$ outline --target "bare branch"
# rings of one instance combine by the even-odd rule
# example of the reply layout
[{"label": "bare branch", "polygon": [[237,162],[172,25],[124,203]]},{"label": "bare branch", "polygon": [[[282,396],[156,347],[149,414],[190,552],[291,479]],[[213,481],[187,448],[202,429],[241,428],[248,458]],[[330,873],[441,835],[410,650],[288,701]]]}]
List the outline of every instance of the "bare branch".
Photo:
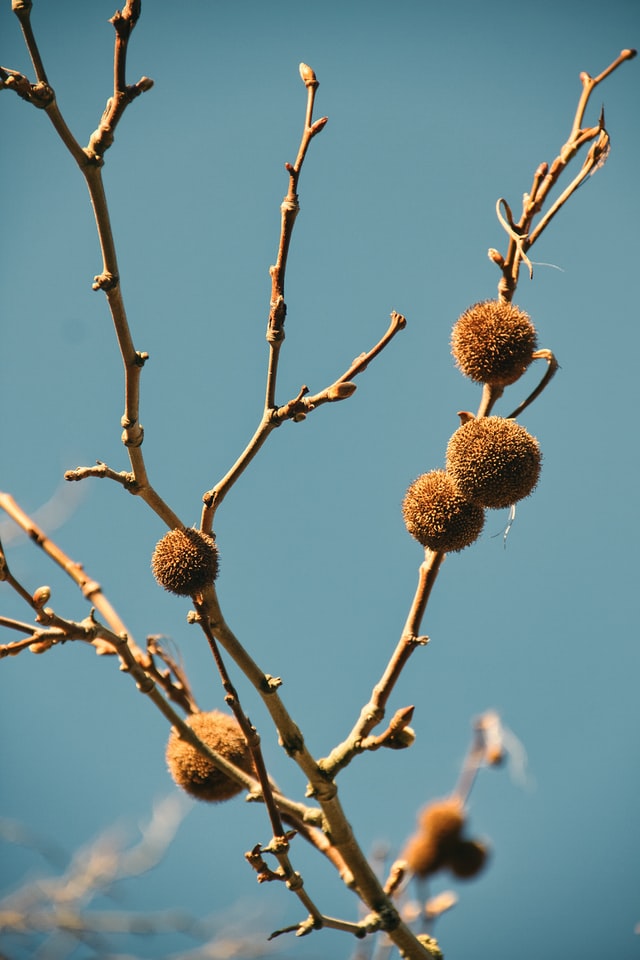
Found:
[{"label": "bare branch", "polygon": [[[515,222],[508,205],[502,198],[498,202],[497,210],[499,220],[510,238],[507,253],[503,258],[497,251],[489,250],[489,256],[500,266],[502,277],[498,288],[501,299],[511,301],[518,282],[520,263],[526,263],[531,277],[533,272],[527,253],[550,222],[580,185],[605,162],[609,151],[609,137],[604,127],[604,116],[602,112],[598,125],[587,128],[582,127],[584,115],[589,99],[595,87],[623,63],[636,55],[636,50],[626,49],[600,74],[595,79],[585,72],[580,74],[582,91],[569,137],[551,166],[546,163],[540,164],[535,172],[530,193],[524,195],[521,218]],[[557,182],[561,174],[583,145],[593,141],[580,172],[533,229],[533,219],[541,211],[550,191]],[[505,208],[506,218],[502,216],[500,206]]]}]

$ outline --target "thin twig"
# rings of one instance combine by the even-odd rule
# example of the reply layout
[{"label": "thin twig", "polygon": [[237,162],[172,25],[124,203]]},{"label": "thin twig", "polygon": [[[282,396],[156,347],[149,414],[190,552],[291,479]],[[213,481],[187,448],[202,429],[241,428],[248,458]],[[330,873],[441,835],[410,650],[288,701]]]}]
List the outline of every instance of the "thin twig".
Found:
[{"label": "thin twig", "polygon": [[31,25],[30,18],[32,6],[31,0],[13,0],[12,4],[12,8],[19,21],[27,49],[33,65],[37,80],[40,83],[48,85],[48,80]]},{"label": "thin twig", "polygon": [[202,615],[207,616],[212,633],[252,683],[268,710],[280,735],[283,747],[301,768],[310,781],[307,793],[315,798],[323,811],[323,827],[353,876],[355,886],[363,902],[379,916],[380,928],[387,931],[395,944],[415,960],[428,960],[428,954],[399,916],[358,843],[340,802],[337,787],[309,752],[299,729],[290,716],[277,692],[280,681],[262,671],[240,643],[226,623],[220,609],[214,585],[203,591],[200,606]]},{"label": "thin twig", "polygon": [[[43,611],[46,617],[53,620],[69,632],[67,639],[80,639],[93,643],[95,639],[100,639],[114,647],[122,663],[122,669],[132,677],[139,691],[148,697],[177,731],[182,739],[189,743],[226,775],[246,789],[254,799],[261,799],[260,785],[257,779],[231,763],[200,740],[192,729],[163,696],[149,672],[140,664],[126,634],[117,635],[97,621],[92,614],[79,623],[64,621],[54,616],[52,611]],[[310,823],[319,822],[321,818],[320,812],[289,799],[279,792],[273,793],[281,809]]]},{"label": "thin twig", "polygon": [[[73,561],[58,545],[54,543],[36,523],[23,511],[10,494],[0,492],[0,506],[23,530],[77,585],[86,599],[95,606],[115,633],[128,633],[123,622],[103,593],[99,583],[86,574],[82,565]],[[146,663],[147,657],[131,639],[130,644],[142,664]]]},{"label": "thin twig", "polygon": [[400,314],[393,311],[388,329],[375,346],[355,359],[349,368],[332,384],[316,395],[308,397],[308,387],[302,387],[297,396],[278,409],[265,409],[258,428],[242,453],[224,477],[210,490],[203,495],[203,508],[201,520],[201,529],[207,533],[212,529],[215,512],[234,484],[250,464],[264,444],[272,431],[286,420],[298,421],[323,404],[346,399],[354,393],[356,387],[351,381],[366,369],[368,365],[390,342],[396,334],[406,326],[406,319]]},{"label": "thin twig", "polygon": [[[103,289],[107,299],[123,361],[125,374],[125,408],[122,420],[122,439],[128,451],[135,483],[128,486],[129,491],[142,498],[171,530],[184,525],[150,484],[141,450],[144,434],[139,418],[139,386],[141,370],[149,355],[135,350],[130,331],[121,292],[119,272],[108,207],[103,185],[101,168],[104,161],[104,153],[113,142],[115,128],[130,102],[154,84],[146,76],[132,86],[127,86],[125,80],[126,56],[129,38],[140,13],[140,0],[127,0],[122,11],[117,11],[111,21],[115,28],[114,75],[114,91],[97,129],[92,135],[86,148],[82,149],[68,127],[57,105],[54,92],[49,86],[30,21],[31,3],[26,0],[16,0],[14,7],[21,23],[26,42],[39,82],[33,86],[15,71],[3,71],[7,79],[3,85],[13,87],[19,95],[45,110],[58,134],[78,165],[87,185],[94,214],[103,259],[102,272],[94,278],[93,289]],[[72,480],[90,475],[76,473]]]},{"label": "thin twig", "polygon": [[198,616],[198,622],[206,637],[213,655],[226,694],[225,699],[232,710],[241,728],[252,756],[257,775],[261,785],[263,797],[271,823],[274,838],[280,841],[285,837],[285,833],[277,806],[274,801],[271,786],[260,747],[260,739],[256,729],[252,725],[242,708],[237,691],[231,680],[205,612],[201,605],[197,603],[195,605]]},{"label": "thin twig", "polygon": [[362,748],[361,742],[384,717],[388,700],[409,658],[416,649],[428,643],[428,637],[418,634],[430,594],[445,556],[443,552],[436,552],[425,549],[425,561],[420,565],[418,584],[402,634],[381,678],[373,689],[370,700],[362,709],[357,722],[346,740],[334,748],[327,757],[319,761],[319,766],[328,777],[333,779],[338,772],[345,767]]},{"label": "thin twig", "polygon": [[324,117],[314,122],[312,118],[316,92],[319,85],[314,71],[305,64],[300,64],[300,72],[301,78],[307,89],[307,101],[305,122],[296,160],[294,164],[284,164],[289,176],[289,189],[281,205],[281,228],[276,263],[269,269],[272,282],[270,311],[267,329],[267,341],[269,345],[269,357],[265,397],[265,409],[272,409],[275,405],[275,400],[278,360],[281,345],[284,339],[284,326],[286,315],[285,288],[285,278],[288,254],[295,221],[299,212],[299,205],[297,192],[299,179],[302,167],[310,142],[326,125],[328,118]]},{"label": "thin twig", "polygon": [[554,355],[550,350],[542,349],[537,351],[532,355],[534,359],[543,359],[547,361],[547,369],[541,381],[525,400],[520,403],[508,416],[509,420],[518,417],[543,391],[549,383],[559,368],[559,364]]},{"label": "thin twig", "polygon": [[[495,255],[496,251],[490,251],[489,256],[501,267],[502,277],[498,288],[501,299],[510,302],[517,286],[521,262],[527,263],[531,275],[532,269],[527,253],[552,219],[584,180],[605,162],[609,148],[609,138],[604,126],[604,117],[602,113],[598,125],[587,128],[582,127],[584,115],[589,99],[595,87],[607,77],[624,62],[635,57],[637,51],[625,48],[612,63],[595,78],[584,72],[580,74],[582,89],[569,137],[551,166],[545,163],[537,167],[530,193],[524,195],[521,218],[515,223],[507,203],[502,199],[498,201],[498,216],[510,239],[505,257]],[[590,141],[594,141],[579,173],[533,229],[533,219],[541,211],[549,193],[566,167],[580,149]],[[507,215],[505,220],[500,210],[503,205]]]},{"label": "thin twig", "polygon": [[[199,708],[192,691],[187,675],[181,664],[176,661],[161,644],[159,636],[148,636],[146,646],[149,662],[146,668],[156,681],[173,701],[180,704],[187,714],[198,712]],[[156,663],[156,657],[166,665],[166,670],[160,669]]]}]

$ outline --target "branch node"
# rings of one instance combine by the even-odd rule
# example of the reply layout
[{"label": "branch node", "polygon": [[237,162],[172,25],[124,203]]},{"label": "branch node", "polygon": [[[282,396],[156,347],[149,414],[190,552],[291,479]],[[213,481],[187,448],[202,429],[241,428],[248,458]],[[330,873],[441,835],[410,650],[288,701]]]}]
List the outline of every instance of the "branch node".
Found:
[{"label": "branch node", "polygon": [[136,431],[132,433],[133,427],[126,427],[123,431],[121,437],[122,443],[129,448],[136,448],[142,445],[144,438],[144,430],[141,424],[138,427]]},{"label": "branch node", "polygon": [[92,285],[92,289],[95,291],[100,290],[109,291],[114,289],[119,284],[119,278],[117,275],[104,271],[102,274],[95,276]]}]

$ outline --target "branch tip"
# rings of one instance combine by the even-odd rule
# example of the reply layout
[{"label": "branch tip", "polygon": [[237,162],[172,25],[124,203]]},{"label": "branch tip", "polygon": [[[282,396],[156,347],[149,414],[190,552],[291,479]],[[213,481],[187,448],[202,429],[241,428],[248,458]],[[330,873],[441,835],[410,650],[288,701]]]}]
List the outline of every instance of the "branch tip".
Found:
[{"label": "branch tip", "polygon": [[317,88],[319,85],[316,75],[313,69],[302,61],[299,66],[299,71],[302,80],[306,87],[312,86]]}]

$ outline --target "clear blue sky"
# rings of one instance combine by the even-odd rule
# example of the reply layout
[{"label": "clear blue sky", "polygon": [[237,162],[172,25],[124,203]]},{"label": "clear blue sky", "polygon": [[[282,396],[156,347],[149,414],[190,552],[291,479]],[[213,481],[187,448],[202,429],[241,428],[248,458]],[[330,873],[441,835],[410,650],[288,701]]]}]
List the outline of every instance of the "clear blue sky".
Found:
[{"label": "clear blue sky", "polygon": [[[129,82],[148,74],[156,85],[126,111],[105,167],[124,291],[136,347],[152,357],[143,371],[141,417],[151,480],[187,524],[199,522],[201,497],[234,461],[258,422],[263,402],[270,264],[275,257],[286,161],[295,160],[306,102],[297,64],[305,60],[318,74],[317,114],[331,118],[306,159],[287,283],[288,320],[277,399],[285,403],[305,382],[315,393],[381,336],[392,308],[407,315],[408,327],[359,379],[355,396],[278,430],[220,509],[217,526],[222,565],[219,593],[227,619],[266,672],[284,677],[283,697],[318,757],[347,734],[401,634],[422,553],[403,528],[399,503],[415,476],[440,465],[459,410],[476,408],[480,391],[455,370],[448,350],[451,325],[469,304],[495,295],[498,272],[485,250],[506,245],[494,211],[499,195],[517,208],[539,162],[552,160],[567,137],[580,90],[579,71],[599,72],[623,49],[640,43],[640,6],[633,0],[508,3],[371,2],[179,4],[146,2],[129,51]],[[418,806],[453,789],[475,715],[494,707],[525,746],[528,762],[524,786],[506,770],[483,772],[469,804],[472,832],[488,839],[494,855],[481,881],[459,886],[460,904],[435,930],[448,958],[637,957],[640,914],[637,553],[638,247],[639,66],[625,64],[596,91],[588,116],[593,123],[604,101],[613,150],[605,167],[586,183],[533,250],[534,282],[523,274],[515,300],[535,321],[541,345],[554,350],[563,369],[521,421],[540,440],[545,462],[539,489],[520,506],[505,551],[501,537],[508,511],[491,511],[481,541],[445,562],[423,625],[433,642],[412,659],[390,706],[416,705],[413,749],[364,756],[340,777],[341,796],[365,850],[385,840],[395,853],[412,830]],[[121,438],[122,368],[103,296],[90,290],[101,264],[85,186],[44,115],[5,92],[0,99],[2,237],[0,486],[32,512],[56,494],[64,470],[101,459],[117,470],[129,468]],[[1,743],[0,810],[71,853],[116,821],[135,828],[172,786],[164,765],[167,724],[110,660],[72,643],[37,658],[27,653],[0,664]],[[165,530],[143,504],[104,480],[66,489],[69,517],[52,536],[99,581],[139,642],[152,632],[169,635],[180,649],[202,708],[219,706],[222,697],[204,639],[184,621],[189,604],[161,593],[148,568],[153,545]],[[188,908],[265,929],[300,920],[298,904],[284,889],[258,888],[242,853],[269,835],[262,809],[235,801],[219,808],[193,807],[164,863],[151,875],[122,885],[122,906],[132,909]],[[37,1],[32,18],[60,108],[83,145],[96,126],[110,91],[113,2]],[[78,620],[88,612],[78,591],[23,538],[8,542],[11,569],[30,587],[51,584],[53,609]],[[294,854],[311,893],[327,912],[354,918],[357,905],[336,877],[299,845]],[[246,682],[236,678],[276,778],[288,793],[302,798],[305,780],[281,751]],[[327,931],[279,945],[285,956],[348,959],[353,942]],[[32,74],[8,3],[0,10],[0,63]],[[159,959],[186,949],[187,940],[115,941],[123,954]],[[0,869],[5,891],[39,863],[31,852],[4,847]],[[496,412],[507,414],[541,373],[538,369],[514,387]],[[3,585],[0,600],[7,615],[29,618]]]}]

